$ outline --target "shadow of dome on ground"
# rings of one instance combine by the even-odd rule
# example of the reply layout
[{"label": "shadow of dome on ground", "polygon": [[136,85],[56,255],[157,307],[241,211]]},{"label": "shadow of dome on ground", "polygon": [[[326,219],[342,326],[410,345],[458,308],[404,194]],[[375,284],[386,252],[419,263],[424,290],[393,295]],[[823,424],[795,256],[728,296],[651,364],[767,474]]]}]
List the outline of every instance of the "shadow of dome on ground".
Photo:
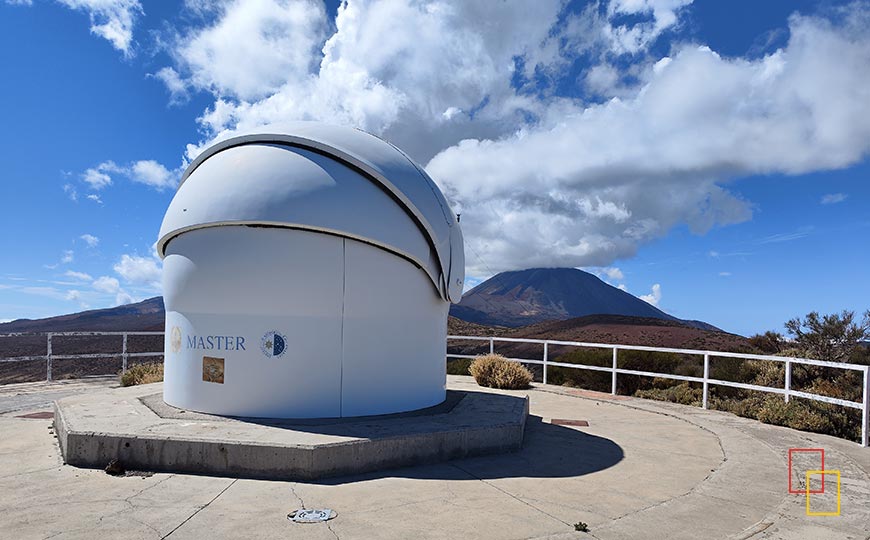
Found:
[{"label": "shadow of dome on ground", "polygon": [[541,417],[529,415],[522,449],[509,453],[474,456],[445,462],[311,481],[300,481],[300,483],[323,485],[338,485],[380,478],[400,478],[442,480],[487,480],[507,478],[563,478],[583,476],[609,468],[619,463],[624,457],[623,449],[612,440],[588,434],[573,428],[554,425],[544,422]]}]

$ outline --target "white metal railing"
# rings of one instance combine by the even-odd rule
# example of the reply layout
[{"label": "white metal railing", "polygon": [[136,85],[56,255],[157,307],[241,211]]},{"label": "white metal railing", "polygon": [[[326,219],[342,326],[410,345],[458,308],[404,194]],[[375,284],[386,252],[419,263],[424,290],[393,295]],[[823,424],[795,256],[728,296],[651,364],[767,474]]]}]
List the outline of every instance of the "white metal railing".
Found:
[{"label": "white metal railing", "polygon": [[[611,373],[611,394],[617,395],[617,376],[621,374],[660,378],[701,383],[703,387],[702,400],[702,407],[707,410],[709,385],[723,386],[783,395],[787,403],[792,396],[862,410],[861,445],[867,447],[870,428],[870,366],[825,361],[801,358],[701,350],[566,341],[514,338],[448,335],[446,340],[460,340],[485,341],[489,343],[489,353],[495,352],[495,342],[542,344],[543,348],[542,360],[515,358],[507,358],[513,361],[543,366],[542,380],[545,385],[548,377],[547,368],[553,366]],[[794,363],[863,372],[862,402],[855,402],[791,389],[791,368]],[[784,388],[762,386],[710,378],[710,357],[732,358],[773,361],[785,364],[785,381]],[[618,368],[618,354],[619,350],[629,350],[672,353],[703,356],[703,377],[688,376]],[[612,350],[612,365],[608,367],[548,361],[549,347],[554,345]],[[479,355],[447,354],[447,358],[475,358]]]},{"label": "white metal railing", "polygon": [[[50,332],[37,334],[31,333],[12,333],[0,334],[0,339],[6,338],[23,337],[46,336],[46,354],[42,355],[21,356],[17,357],[0,358],[0,363],[32,361],[44,360],[46,364],[46,381],[52,381],[52,364],[54,360],[109,358],[121,355],[122,363],[122,373],[128,369],[128,358],[163,356],[165,351],[132,353],[128,352],[128,336],[162,336],[165,332]],[[69,336],[122,336],[121,353],[64,354],[54,354],[52,348],[52,341],[54,337],[66,337]]]}]

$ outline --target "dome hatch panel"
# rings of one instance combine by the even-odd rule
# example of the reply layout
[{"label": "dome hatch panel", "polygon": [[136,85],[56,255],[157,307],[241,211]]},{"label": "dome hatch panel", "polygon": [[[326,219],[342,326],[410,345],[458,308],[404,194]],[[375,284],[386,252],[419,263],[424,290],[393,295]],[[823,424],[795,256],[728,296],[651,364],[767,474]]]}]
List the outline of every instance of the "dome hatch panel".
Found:
[{"label": "dome hatch panel", "polygon": [[211,146],[193,161],[186,171],[161,227],[158,251],[163,257],[167,243],[178,234],[198,228],[234,224],[248,224],[309,229],[341,235],[369,242],[402,255],[424,269],[443,298],[454,303],[460,301],[464,279],[464,256],[462,235],[457,221],[442,193],[424,171],[394,146],[370,134],[351,128],[299,122],[281,128],[269,127],[270,132],[236,136]]}]

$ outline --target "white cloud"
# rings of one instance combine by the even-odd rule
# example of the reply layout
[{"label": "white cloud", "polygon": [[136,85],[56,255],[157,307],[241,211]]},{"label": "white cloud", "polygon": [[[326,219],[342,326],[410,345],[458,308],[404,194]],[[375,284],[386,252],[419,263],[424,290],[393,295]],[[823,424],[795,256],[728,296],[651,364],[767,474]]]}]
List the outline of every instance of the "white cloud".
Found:
[{"label": "white cloud", "polygon": [[[214,24],[179,38],[174,53],[184,72],[189,74],[189,84],[197,88],[210,90],[218,95],[247,99],[262,98],[276,91],[288,80],[304,80],[316,65],[315,54],[322,45],[328,25],[323,2],[311,0],[235,0],[216,6],[219,13]],[[157,74],[174,96],[184,91],[185,84],[175,70],[167,71],[165,67]]]},{"label": "white cloud", "polygon": [[729,277],[733,274],[732,273],[727,271],[723,271],[718,274],[721,277]]},{"label": "white cloud", "polygon": [[[27,6],[31,6],[32,4],[32,0],[5,0],[5,3],[9,5]],[[7,321],[1,321],[4,322],[9,322]]]},{"label": "white cloud", "polygon": [[98,204],[102,205],[103,203],[99,195],[95,194],[90,194],[86,196],[87,199],[97,203]]},{"label": "white cloud", "polygon": [[81,176],[82,180],[89,185],[92,190],[99,190],[113,184],[110,173],[117,173],[123,170],[112,161],[106,161],[93,168],[87,169]]},{"label": "white cloud", "polygon": [[185,101],[189,96],[186,83],[181,78],[176,70],[170,67],[163,67],[151,76],[163,82],[170,93],[171,99],[171,103],[176,104]]},{"label": "white cloud", "polygon": [[136,300],[130,294],[124,291],[121,291],[116,294],[115,301],[115,306],[128,304],[133,302]]},{"label": "white cloud", "polygon": [[169,170],[161,164],[153,160],[141,160],[132,164],[128,173],[129,177],[134,181],[153,187],[159,191],[169,188],[174,188],[177,184],[177,173]]},{"label": "white cloud", "polygon": [[71,301],[77,302],[81,308],[85,309],[89,307],[88,303],[84,301],[83,296],[81,291],[77,290],[68,290],[65,297],[66,300]]},{"label": "white cloud", "polygon": [[102,276],[93,281],[92,286],[97,291],[109,294],[113,294],[118,293],[121,289],[119,280],[115,278],[107,276]]},{"label": "white cloud", "polygon": [[659,303],[662,297],[661,287],[659,283],[652,285],[651,293],[647,295],[643,295],[638,298],[654,306],[658,306]]},{"label": "white cloud", "polygon": [[[738,177],[770,173],[797,174],[849,166],[870,152],[870,101],[863,90],[870,85],[870,16],[862,3],[842,10],[833,20],[793,15],[788,45],[761,58],[724,57],[698,44],[673,43],[669,58],[652,57],[650,46],[668,31],[677,28],[688,0],[619,0],[566,16],[561,1],[507,1],[496,11],[484,3],[362,0],[342,4],[319,54],[327,22],[320,6],[304,16],[295,14],[306,1],[290,2],[280,15],[273,0],[257,0],[246,13],[239,3],[195,2],[199,9],[214,14],[208,27],[183,32],[172,48],[175,74],[186,86],[211,92],[215,100],[199,119],[205,138],[188,146],[188,160],[206,144],[241,130],[290,120],[309,119],[356,126],[394,141],[426,166],[462,218],[463,231],[482,259],[468,262],[471,275],[538,266],[605,267],[685,223],[696,234],[752,218],[752,204],[727,190],[727,182]],[[571,64],[581,54],[591,55],[592,68],[577,80]],[[542,90],[515,81],[538,76],[555,82]],[[596,99],[572,98],[582,88],[594,90]],[[292,44],[297,45],[288,56],[263,62]],[[238,62],[239,50],[251,63]]]},{"label": "white cloud", "polygon": [[77,202],[78,198],[77,191],[73,185],[69,184],[64,184],[63,189],[64,193],[66,193],[69,199],[74,202]]},{"label": "white cloud", "polygon": [[67,264],[73,262],[74,258],[74,252],[71,250],[64,250],[61,260],[62,265],[63,264]]},{"label": "white cloud", "polygon": [[161,269],[158,265],[159,261],[152,258],[123,254],[120,260],[113,268],[125,281],[135,284],[154,284],[159,282],[161,277]]},{"label": "white cloud", "polygon": [[469,290],[475,287],[484,281],[484,279],[474,277],[466,276],[463,289],[463,294]]},{"label": "white cloud", "polygon": [[679,9],[691,4],[693,0],[612,0],[608,6],[609,15],[651,15],[652,20],[632,25],[606,25],[605,34],[611,39],[614,50],[621,53],[634,54],[646,49],[665,31],[678,23],[677,13]]},{"label": "white cloud", "polygon": [[755,242],[759,244],[765,244],[786,242],[801,239],[809,235],[812,229],[802,229],[792,233],[779,233],[763,237]]},{"label": "white cloud", "polygon": [[92,276],[86,273],[69,270],[64,273],[65,276],[75,280],[80,281],[89,282],[93,280]]},{"label": "white cloud", "polygon": [[607,267],[602,269],[602,271],[609,279],[618,281],[624,279],[624,275],[622,271],[616,267]]},{"label": "white cloud", "polygon": [[846,200],[848,196],[847,194],[839,193],[834,193],[830,194],[826,194],[821,198],[820,203],[824,205],[840,203]]},{"label": "white cloud", "polygon": [[[518,94],[512,85],[517,57],[538,52],[558,18],[562,3],[558,0],[512,0],[501,3],[496,11],[484,2],[434,2],[361,0],[340,5],[335,21],[335,32],[322,45],[322,53],[299,59],[295,53],[284,60],[260,64],[257,59],[275,54],[263,40],[232,37],[254,65],[239,64],[234,55],[216,53],[208,62],[188,62],[189,47],[181,42],[175,53],[181,60],[179,68],[196,87],[210,88],[216,98],[214,105],[199,119],[211,137],[224,137],[233,129],[244,129],[291,120],[312,119],[356,126],[403,142],[403,149],[423,160],[467,136],[494,136],[515,128],[527,109],[541,109],[535,98]],[[285,31],[278,50],[288,40],[297,44],[296,51],[309,51],[321,46],[325,23],[302,19],[273,27],[262,14],[246,18],[247,35],[269,34],[272,29]],[[215,25],[221,28],[228,26],[235,16],[234,2]],[[255,4],[264,12],[274,3],[265,1]],[[194,33],[189,42],[198,43],[200,34]],[[211,39],[212,28],[201,31]],[[195,154],[201,145],[194,145],[190,154]],[[462,111],[474,111],[474,119]]]},{"label": "white cloud", "polygon": [[80,239],[84,241],[89,247],[94,248],[99,244],[100,240],[99,238],[93,235],[89,234],[80,235]]},{"label": "white cloud", "polygon": [[[87,169],[82,175],[82,180],[89,184],[90,188],[94,190],[99,190],[112,184],[113,180],[110,174],[120,174],[132,181],[150,186],[159,191],[176,187],[184,164],[178,168],[170,170],[155,160],[141,160],[133,162],[126,166],[121,166],[110,160],[104,162],[93,168]],[[96,194],[86,197],[102,205],[102,200]]]},{"label": "white cloud", "polygon": [[[499,270],[535,266],[606,265],[616,258],[632,256],[640,245],[662,236],[678,223],[686,223],[694,233],[703,233],[713,227],[749,220],[752,206],[720,185],[734,177],[771,172],[791,174],[850,166],[870,151],[870,101],[853,90],[870,85],[870,34],[860,31],[854,15],[842,28],[817,19],[792,17],[789,46],[759,60],[726,59],[703,47],[679,47],[667,67],[651,73],[634,98],[572,108],[560,117],[500,139],[468,139],[438,154],[426,167],[462,214],[464,227],[489,267]],[[620,213],[597,211],[593,200],[624,211],[631,218],[620,221]]]},{"label": "white cloud", "polygon": [[56,0],[60,3],[72,9],[85,12],[89,15],[91,24],[91,32],[111,42],[114,48],[122,52],[127,57],[132,56],[132,47],[133,27],[138,17],[144,13],[139,0]]}]

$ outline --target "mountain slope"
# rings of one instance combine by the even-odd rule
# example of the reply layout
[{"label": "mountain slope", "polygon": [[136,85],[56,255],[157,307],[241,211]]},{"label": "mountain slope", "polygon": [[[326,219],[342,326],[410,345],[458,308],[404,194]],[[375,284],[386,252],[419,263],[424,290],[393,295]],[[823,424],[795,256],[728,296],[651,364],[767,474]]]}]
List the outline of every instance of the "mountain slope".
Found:
[{"label": "mountain slope", "polygon": [[550,320],[562,320],[593,315],[617,315],[657,319],[680,322],[689,326],[710,330],[719,330],[710,325],[699,321],[683,321],[664,312],[644,301],[624,291],[607,284],[592,274],[572,268],[540,268],[500,273],[467,292],[460,303],[451,307],[451,315],[466,321],[481,324],[514,327],[523,326]]},{"label": "mountain slope", "polygon": [[[615,315],[593,315],[564,320],[553,320],[516,328],[496,327],[470,323],[451,316],[448,321],[448,334],[470,336],[495,336],[499,337],[537,339],[661,347],[742,352],[752,352],[753,348],[745,337],[724,332],[691,327],[680,321]],[[511,356],[534,358],[541,354],[541,344],[524,344],[499,342],[496,351]],[[481,342],[451,341],[453,352],[464,354],[476,354],[480,352]],[[527,352],[537,356],[521,356]]]},{"label": "mountain slope", "polygon": [[29,332],[98,331],[162,331],[164,327],[164,307],[162,297],[154,297],[138,303],[119,306],[112,308],[87,311],[37,320],[21,319],[0,325],[0,333]]}]

